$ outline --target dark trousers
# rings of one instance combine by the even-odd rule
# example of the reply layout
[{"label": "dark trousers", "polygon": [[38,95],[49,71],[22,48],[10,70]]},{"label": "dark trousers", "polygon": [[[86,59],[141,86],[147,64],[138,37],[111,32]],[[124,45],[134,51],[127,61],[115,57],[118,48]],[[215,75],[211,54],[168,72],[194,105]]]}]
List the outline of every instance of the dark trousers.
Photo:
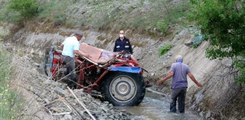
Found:
[{"label": "dark trousers", "polygon": [[67,70],[65,74],[68,75],[68,78],[70,82],[67,83],[75,84],[76,80],[75,71],[75,62],[74,58],[73,58],[69,56],[65,56],[63,55],[62,57],[63,63],[65,66]]},{"label": "dark trousers", "polygon": [[184,113],[185,111],[185,100],[186,92],[186,88],[175,88],[177,89],[172,89],[172,93],[171,98],[172,100],[170,104],[170,112],[175,112],[177,111],[176,106],[176,101],[178,101],[178,109],[180,113]]}]

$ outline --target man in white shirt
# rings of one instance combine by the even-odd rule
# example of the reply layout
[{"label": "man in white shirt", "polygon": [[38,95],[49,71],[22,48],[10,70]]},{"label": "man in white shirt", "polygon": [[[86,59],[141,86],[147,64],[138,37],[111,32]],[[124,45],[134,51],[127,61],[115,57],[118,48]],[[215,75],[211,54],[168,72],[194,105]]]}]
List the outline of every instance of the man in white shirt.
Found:
[{"label": "man in white shirt", "polygon": [[64,40],[64,41],[61,45],[62,49],[63,47],[62,54],[62,59],[64,63],[65,63],[67,68],[67,72],[66,75],[69,74],[68,76],[69,82],[68,80],[68,85],[71,87],[75,87],[76,83],[75,66],[75,58],[74,60],[75,54],[78,54],[79,52],[80,43],[79,42],[83,36],[81,33],[75,33],[74,36],[69,37]]}]

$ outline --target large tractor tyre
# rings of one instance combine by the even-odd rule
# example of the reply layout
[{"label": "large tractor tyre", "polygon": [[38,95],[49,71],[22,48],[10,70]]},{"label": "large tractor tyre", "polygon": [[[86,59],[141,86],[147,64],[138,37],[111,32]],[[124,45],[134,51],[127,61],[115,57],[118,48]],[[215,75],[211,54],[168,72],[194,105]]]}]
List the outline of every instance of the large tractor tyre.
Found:
[{"label": "large tractor tyre", "polygon": [[106,79],[102,85],[102,89],[105,100],[109,101],[111,103],[116,106],[132,106],[137,105],[141,103],[144,97],[145,93],[145,85],[143,79],[143,77],[139,74],[137,74],[120,72],[115,74],[114,74]]}]

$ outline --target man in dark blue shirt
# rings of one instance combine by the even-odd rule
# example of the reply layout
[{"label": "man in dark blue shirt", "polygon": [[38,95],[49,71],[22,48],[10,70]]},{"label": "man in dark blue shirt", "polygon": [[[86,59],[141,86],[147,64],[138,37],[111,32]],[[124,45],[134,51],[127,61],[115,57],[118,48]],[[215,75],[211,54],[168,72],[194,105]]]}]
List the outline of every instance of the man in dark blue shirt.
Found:
[{"label": "man in dark blue shirt", "polygon": [[119,34],[119,38],[115,41],[115,45],[113,51],[114,52],[122,52],[123,51],[127,53],[133,54],[132,47],[130,43],[129,39],[128,39],[124,36],[124,32],[122,29]]}]

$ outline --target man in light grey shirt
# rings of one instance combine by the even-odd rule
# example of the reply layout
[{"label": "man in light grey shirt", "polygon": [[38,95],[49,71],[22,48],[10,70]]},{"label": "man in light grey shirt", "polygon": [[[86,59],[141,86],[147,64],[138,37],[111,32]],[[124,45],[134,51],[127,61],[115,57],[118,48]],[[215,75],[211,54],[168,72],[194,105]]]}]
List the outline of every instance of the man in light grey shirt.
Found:
[{"label": "man in light grey shirt", "polygon": [[167,76],[162,79],[158,81],[157,82],[158,86],[159,85],[165,81],[172,77],[172,82],[171,86],[172,92],[171,98],[172,100],[170,104],[170,112],[175,112],[177,111],[176,106],[176,102],[178,99],[178,109],[180,113],[184,113],[185,111],[185,102],[186,90],[188,86],[187,75],[191,78],[191,79],[198,87],[202,87],[202,86],[195,78],[190,71],[189,67],[185,64],[181,62],[183,62],[183,60],[182,56],[178,55],[176,58],[176,62],[172,64],[170,71],[168,72]]}]

